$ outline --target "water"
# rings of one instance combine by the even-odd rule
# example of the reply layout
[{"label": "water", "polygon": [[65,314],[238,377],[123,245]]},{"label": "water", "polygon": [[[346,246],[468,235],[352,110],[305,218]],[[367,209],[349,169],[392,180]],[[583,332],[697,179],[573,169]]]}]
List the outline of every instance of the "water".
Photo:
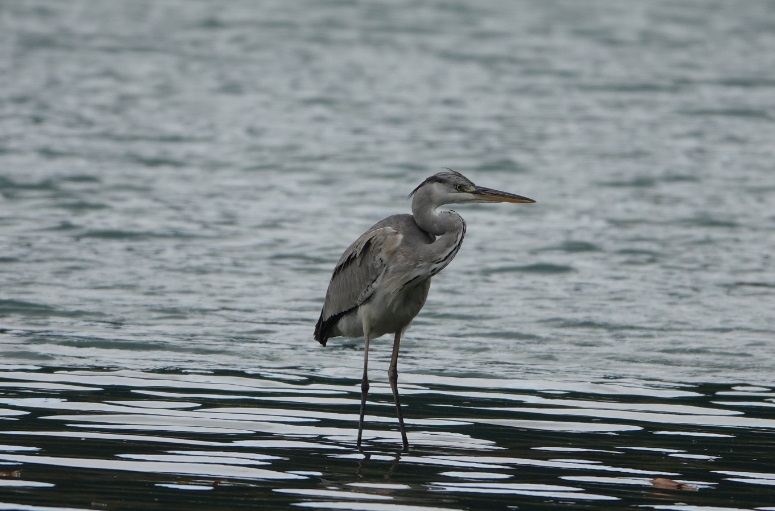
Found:
[{"label": "water", "polygon": [[[21,478],[0,477],[0,500],[5,506],[143,508],[254,507],[257,499],[283,509],[292,504],[353,509],[494,509],[564,507],[676,506],[749,508],[765,506],[772,476],[773,303],[775,103],[775,3],[763,1],[618,2],[614,1],[488,2],[159,2],[33,1],[0,3],[0,337],[3,433],[0,472],[21,469]],[[385,373],[390,342],[377,340],[371,351],[375,417],[369,424],[371,459],[363,460],[351,449],[362,349],[358,340],[335,340],[323,349],[311,337],[332,267],[343,249],[376,219],[409,209],[406,196],[422,179],[448,165],[480,184],[533,197],[537,205],[460,206],[469,228],[457,259],[434,280],[429,301],[402,343],[401,380],[414,450],[398,460]],[[658,489],[650,482],[659,476],[689,482],[697,491]]]},{"label": "water", "polygon": [[[255,509],[351,509],[389,511],[453,509],[610,509],[635,506],[650,509],[707,509],[720,503],[734,503],[723,509],[750,509],[773,503],[772,445],[775,420],[773,391],[760,387],[711,384],[679,385],[625,381],[588,383],[533,380],[494,380],[411,374],[405,379],[404,390],[412,451],[402,455],[386,384],[375,385],[365,436],[366,456],[357,453],[354,446],[359,387],[352,379],[232,372],[205,373],[78,370],[52,368],[38,371],[20,370],[2,373],[4,427],[0,434],[0,491],[5,500],[34,507],[0,507],[4,509]],[[683,489],[670,488],[668,482],[684,484]]]}]

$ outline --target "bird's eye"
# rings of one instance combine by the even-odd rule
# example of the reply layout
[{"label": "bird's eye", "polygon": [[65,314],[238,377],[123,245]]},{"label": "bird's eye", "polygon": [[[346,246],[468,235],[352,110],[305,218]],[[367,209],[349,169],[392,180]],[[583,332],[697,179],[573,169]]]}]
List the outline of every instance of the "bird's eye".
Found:
[{"label": "bird's eye", "polygon": [[465,186],[462,184],[457,184],[455,187],[455,188],[458,192],[462,192],[465,190]]}]

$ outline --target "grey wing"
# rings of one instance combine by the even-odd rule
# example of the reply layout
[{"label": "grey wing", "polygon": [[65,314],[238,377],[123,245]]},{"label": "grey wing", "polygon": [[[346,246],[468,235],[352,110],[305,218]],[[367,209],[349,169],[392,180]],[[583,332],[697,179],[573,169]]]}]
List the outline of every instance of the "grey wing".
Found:
[{"label": "grey wing", "polygon": [[327,292],[325,302],[315,329],[315,339],[325,346],[332,328],[342,316],[353,310],[369,299],[374,292],[377,282],[386,270],[388,261],[400,243],[402,236],[396,229],[387,226],[370,230],[357,239],[343,254],[336,265]]}]

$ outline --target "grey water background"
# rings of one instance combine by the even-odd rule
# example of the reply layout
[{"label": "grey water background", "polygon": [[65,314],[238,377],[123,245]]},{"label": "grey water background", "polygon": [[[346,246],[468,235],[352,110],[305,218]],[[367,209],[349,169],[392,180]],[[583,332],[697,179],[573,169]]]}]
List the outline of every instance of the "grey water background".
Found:
[{"label": "grey water background", "polygon": [[[127,509],[283,506],[373,510],[654,507],[763,509],[772,503],[773,461],[775,238],[775,3],[767,1],[434,1],[161,2],[34,1],[0,2],[0,346],[2,387],[0,472],[21,469],[21,478],[0,477],[0,507],[10,509],[97,508]],[[391,343],[377,340],[371,352],[374,395],[367,437],[375,453],[364,461],[351,450],[362,352],[360,340],[336,340],[323,349],[311,337],[333,265],[347,244],[382,216],[409,211],[408,192],[440,167],[453,167],[480,184],[533,197],[537,205],[458,206],[469,227],[457,260],[435,279],[428,302],[403,342],[399,370],[414,451],[400,458],[386,455],[397,441],[385,375]],[[691,481],[698,492],[655,491],[649,483],[655,476]]]}]

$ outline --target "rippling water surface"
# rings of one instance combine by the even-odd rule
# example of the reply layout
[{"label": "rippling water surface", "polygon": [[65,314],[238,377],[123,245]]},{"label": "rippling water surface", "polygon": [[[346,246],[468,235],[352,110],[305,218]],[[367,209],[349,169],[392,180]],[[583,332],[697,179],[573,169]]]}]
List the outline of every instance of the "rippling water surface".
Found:
[{"label": "rippling water surface", "polygon": [[[773,505],[773,389],[775,385],[775,235],[775,3],[766,1],[333,1],[123,1],[0,2],[0,436],[0,508],[198,509],[266,506],[378,510],[645,506],[653,509],[763,508]],[[311,337],[334,262],[353,239],[384,215],[409,211],[408,192],[440,167],[453,167],[481,184],[533,197],[537,205],[459,206],[469,225],[465,243],[455,261],[435,279],[428,302],[402,344],[400,374],[414,450],[399,458],[385,373],[391,346],[383,339],[372,346],[374,394],[368,433],[370,459],[355,454],[352,444],[362,350],[359,340],[335,340],[323,349]]]},{"label": "rippling water surface", "polygon": [[[403,383],[411,451],[401,455],[388,385],[375,385],[365,435],[365,456],[354,449],[359,387],[352,379],[232,372],[200,373],[46,369],[20,369],[1,372],[0,494],[18,505],[0,504],[0,509],[220,509],[304,507],[320,509],[394,510],[606,508],[705,509],[724,501],[731,505],[723,509],[771,509],[774,480],[772,449],[775,433],[773,390],[750,386],[664,384],[632,381],[596,382],[465,378],[412,374]],[[53,501],[57,507],[39,506]]]}]

